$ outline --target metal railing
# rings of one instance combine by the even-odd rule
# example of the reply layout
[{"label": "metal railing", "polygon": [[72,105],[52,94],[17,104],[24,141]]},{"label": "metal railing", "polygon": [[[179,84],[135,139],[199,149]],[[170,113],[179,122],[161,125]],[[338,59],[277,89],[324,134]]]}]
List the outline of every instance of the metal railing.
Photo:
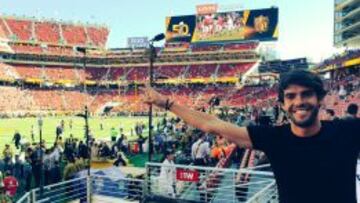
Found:
[{"label": "metal railing", "polygon": [[143,180],[136,179],[120,178],[114,179],[114,177],[95,175],[91,175],[93,176],[77,178],[50,185],[44,187],[42,191],[38,188],[34,189],[30,192],[27,193],[18,200],[17,203],[62,203],[76,201],[83,201],[90,202],[90,197],[93,202],[100,202],[104,203],[109,202],[119,201],[119,199],[130,201],[135,201],[139,202],[143,195]]},{"label": "metal railing", "polygon": [[75,178],[67,181],[63,181],[59,183],[50,185],[44,187],[42,192],[39,188],[32,190],[32,202],[47,203],[57,203],[68,202],[76,200],[87,200],[88,198],[88,184],[89,178],[85,177],[80,177],[82,178]]},{"label": "metal railing", "polygon": [[[166,165],[154,163],[149,163],[146,165],[147,171],[145,194],[148,196],[155,196],[192,202],[194,201],[201,202],[246,202],[250,203],[261,202],[278,202],[278,196],[274,177],[272,172],[257,171],[245,169],[238,170],[230,169],[224,169],[209,167],[204,167],[177,165]],[[186,176],[185,179],[181,176]]]},{"label": "metal railing", "polygon": [[111,203],[120,201],[133,202],[139,202],[149,197],[173,199],[183,202],[233,202],[260,203],[265,202],[274,203],[278,202],[278,195],[275,180],[272,172],[264,171],[256,171],[256,169],[267,167],[266,165],[249,169],[229,169],[183,165],[167,165],[156,163],[147,163],[146,168],[146,176],[145,180],[122,178],[98,175],[92,175],[88,177],[77,178],[50,185],[44,187],[42,191],[38,188],[26,193],[17,203],[33,203],[37,202],[44,203],[62,203],[76,201]]},{"label": "metal railing", "polygon": [[[123,178],[119,179],[113,179],[107,176],[98,176],[100,175],[94,176],[94,174],[91,178],[91,194],[94,198],[95,195],[98,199],[102,197],[109,197],[131,201],[140,201],[143,195],[143,180]],[[100,201],[105,203],[105,200]]]},{"label": "metal railing", "polygon": [[15,202],[17,203],[31,203],[31,194],[32,193],[28,192],[24,194],[20,199]]}]

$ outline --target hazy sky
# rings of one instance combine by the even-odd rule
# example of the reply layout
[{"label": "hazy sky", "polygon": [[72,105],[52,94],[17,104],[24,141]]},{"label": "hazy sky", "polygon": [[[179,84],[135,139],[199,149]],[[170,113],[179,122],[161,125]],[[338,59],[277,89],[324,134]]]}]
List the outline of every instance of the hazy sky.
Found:
[{"label": "hazy sky", "polygon": [[117,47],[126,47],[126,38],[137,36],[148,36],[149,38],[161,32],[165,32],[165,16],[174,15],[195,14],[195,5],[207,3],[217,3],[221,5],[238,5],[233,8],[253,9],[251,8],[267,8],[273,6],[279,7],[279,39],[277,44],[279,56],[284,59],[299,57],[308,57],[316,61],[329,56],[333,51],[333,0],[245,0],[241,1],[229,0],[214,0],[210,1],[192,0],[132,0],[128,1],[122,0],[61,0],[57,1],[51,0],[0,0],[0,13],[4,15],[10,15],[51,18],[57,19],[95,23],[105,23],[111,30],[107,46],[112,48]]}]

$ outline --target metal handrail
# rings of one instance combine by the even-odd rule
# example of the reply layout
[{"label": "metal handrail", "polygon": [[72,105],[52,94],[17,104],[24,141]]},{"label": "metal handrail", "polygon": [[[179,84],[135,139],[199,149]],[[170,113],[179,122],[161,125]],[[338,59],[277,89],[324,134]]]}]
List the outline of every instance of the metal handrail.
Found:
[{"label": "metal handrail", "polygon": [[147,165],[145,166],[150,166],[163,167],[161,166],[167,167],[182,168],[198,170],[206,170],[216,172],[238,173],[250,173],[256,175],[263,175],[272,177],[274,176],[273,172],[257,171],[250,170],[247,168],[243,168],[239,170],[237,169],[222,168],[218,168],[202,166],[183,165],[173,164],[165,164],[149,162],[145,164]]}]

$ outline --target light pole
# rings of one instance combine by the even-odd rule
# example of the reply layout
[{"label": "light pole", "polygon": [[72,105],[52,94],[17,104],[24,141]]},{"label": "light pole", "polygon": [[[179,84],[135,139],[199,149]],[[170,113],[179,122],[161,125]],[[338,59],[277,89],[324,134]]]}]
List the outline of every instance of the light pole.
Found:
[{"label": "light pole", "polygon": [[41,114],[38,118],[38,122],[39,136],[39,142],[40,158],[40,196],[42,196],[43,192],[44,181],[43,166],[43,151],[42,144],[43,146],[42,132],[43,120]]},{"label": "light pole", "polygon": [[[155,60],[157,56],[156,54],[156,50],[153,44],[155,42],[163,40],[165,37],[166,36],[162,33],[157,35],[152,39],[150,40],[149,47],[149,60],[150,64],[149,70],[150,86],[152,87],[154,83],[153,70],[153,65]],[[150,162],[152,159],[153,146],[152,145],[152,128],[153,130],[152,122],[153,118],[152,117],[153,107],[151,103],[149,106],[149,120],[148,143],[148,151],[149,149],[148,156],[148,161]]]}]

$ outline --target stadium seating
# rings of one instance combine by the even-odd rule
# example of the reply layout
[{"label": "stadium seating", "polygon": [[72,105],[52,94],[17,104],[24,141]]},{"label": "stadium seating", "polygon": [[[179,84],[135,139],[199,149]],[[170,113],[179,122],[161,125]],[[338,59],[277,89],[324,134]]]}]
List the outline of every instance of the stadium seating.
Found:
[{"label": "stadium seating", "polygon": [[186,70],[186,66],[183,66],[179,65],[177,66],[163,66],[155,67],[154,70],[154,74],[155,74],[157,78],[176,78],[184,74],[185,70]]},{"label": "stadium seating", "polygon": [[211,65],[191,65],[189,68],[187,77],[190,78],[208,78],[214,75],[217,67],[217,65],[215,64]]},{"label": "stadium seating", "polygon": [[128,69],[119,67],[113,68],[94,68],[90,67],[85,70],[81,68],[76,70],[79,77],[80,81],[84,81],[86,77],[86,80],[105,81],[114,81],[122,79],[124,76],[125,78],[126,71],[128,71]]},{"label": "stadium seating", "polygon": [[107,80],[108,76],[109,78],[109,73],[110,69],[106,68],[96,68],[88,67],[90,68],[86,68],[85,72],[83,69],[78,69],[79,74],[80,76],[80,80],[86,79],[87,80],[94,80],[96,81]]},{"label": "stadium seating", "polygon": [[66,80],[71,80],[76,81],[79,79],[76,75],[75,71],[74,71],[73,67],[43,67],[43,70],[45,74],[46,79],[51,81]]},{"label": "stadium seating", "polygon": [[128,73],[126,79],[130,81],[138,81],[145,80],[148,76],[149,72],[148,74],[148,67],[135,67],[131,69]]},{"label": "stadium seating", "polygon": [[109,30],[105,28],[87,27],[86,29],[92,43],[97,46],[104,47],[106,44],[107,39],[109,32]]},{"label": "stadium seating", "polygon": [[16,40],[23,41],[27,41],[31,40],[32,36],[32,23],[34,22],[27,20],[23,20],[11,18],[7,19],[5,19],[7,24],[16,38]]},{"label": "stadium seating", "polygon": [[40,42],[50,43],[54,44],[58,44],[60,40],[60,35],[59,26],[57,23],[45,22],[47,21],[43,22],[42,21],[40,22],[35,22],[35,29],[37,40]]},{"label": "stadium seating", "polygon": [[44,51],[42,49],[38,44],[22,43],[15,43],[10,45],[13,50],[17,53],[25,53],[40,54]]},{"label": "stadium seating", "polygon": [[73,56],[74,54],[73,48],[71,47],[65,46],[49,45],[48,45],[45,52],[44,52],[45,54],[58,55],[66,55]]},{"label": "stadium seating", "polygon": [[220,65],[219,69],[218,70],[217,77],[221,77],[238,76],[239,74],[243,74],[251,68],[254,64],[255,63],[241,63],[239,64],[224,64]]},{"label": "stadium seating", "polygon": [[5,23],[7,22],[3,19],[0,19],[0,37],[5,39],[9,37],[7,36],[10,36],[10,31],[6,25]]},{"label": "stadium seating", "polygon": [[251,42],[249,43],[233,43],[225,45],[224,44],[224,49],[225,51],[232,50],[251,50],[256,49],[259,44],[258,42]]},{"label": "stadium seating", "polygon": [[201,46],[194,46],[191,48],[192,52],[204,52],[219,51],[222,47],[222,45],[205,45]]},{"label": "stadium seating", "polygon": [[15,72],[16,70],[21,79],[40,79],[44,78],[44,73],[42,68],[37,66],[27,65],[15,65],[13,66],[15,70]]},{"label": "stadium seating", "polygon": [[109,79],[107,80],[116,81],[122,79],[125,75],[127,70],[129,69],[118,67],[116,68],[110,68],[109,73]]},{"label": "stadium seating", "polygon": [[13,81],[17,79],[19,79],[19,75],[18,74],[14,68],[13,66],[7,64],[1,63],[0,64],[0,80],[5,81]]},{"label": "stadium seating", "polygon": [[93,99],[89,95],[79,91],[64,91],[63,94],[66,111],[72,112],[76,112],[83,111],[85,106],[85,105],[89,104],[89,102]]},{"label": "stadium seating", "polygon": [[32,89],[31,92],[32,96],[37,104],[38,104],[39,110],[54,111],[64,112],[66,109],[66,107],[63,96],[63,91],[61,90],[56,90],[38,89]]},{"label": "stadium seating", "polygon": [[64,39],[68,45],[85,45],[87,42],[87,37],[85,31],[85,27],[81,25],[76,25],[64,24],[66,25],[62,25],[62,31]]},{"label": "stadium seating", "polygon": [[25,89],[21,89],[18,87],[0,86],[0,92],[1,90],[0,99],[0,111],[3,113],[8,112],[12,114],[12,113],[21,112],[27,112],[32,111],[37,109],[38,107],[29,91]]}]

